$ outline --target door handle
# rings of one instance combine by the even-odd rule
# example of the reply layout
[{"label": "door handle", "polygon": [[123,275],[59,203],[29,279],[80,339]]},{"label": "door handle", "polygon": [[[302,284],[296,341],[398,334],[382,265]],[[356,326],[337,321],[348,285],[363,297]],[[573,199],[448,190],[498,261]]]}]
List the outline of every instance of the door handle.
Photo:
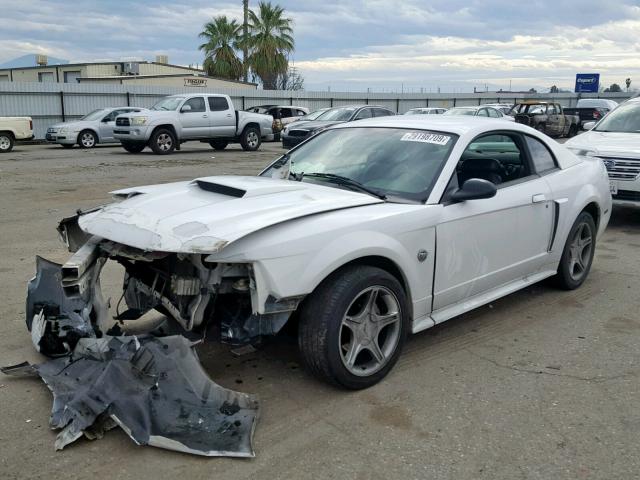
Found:
[{"label": "door handle", "polygon": [[232,115],[231,114],[227,114],[226,117],[232,117]]},{"label": "door handle", "polygon": [[204,118],[208,118],[208,115],[205,114],[201,117]]},{"label": "door handle", "polygon": [[546,198],[545,194],[536,194],[532,196],[532,203],[540,203],[545,201],[546,199]]}]

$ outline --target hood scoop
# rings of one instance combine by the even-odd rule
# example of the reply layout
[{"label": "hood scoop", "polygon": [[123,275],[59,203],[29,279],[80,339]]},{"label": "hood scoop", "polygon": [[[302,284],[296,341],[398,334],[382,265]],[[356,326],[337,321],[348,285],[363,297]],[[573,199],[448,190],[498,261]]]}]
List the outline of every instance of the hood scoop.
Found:
[{"label": "hood scoop", "polygon": [[195,180],[195,184],[201,189],[206,191],[224,195],[233,197],[238,198],[242,198],[247,192],[241,189],[217,183],[208,182],[201,180]]},{"label": "hood scoop", "polygon": [[307,187],[299,182],[285,181],[276,181],[270,178],[260,177],[217,176],[196,179],[191,183],[202,190],[236,198],[247,198],[286,192],[305,190]]}]

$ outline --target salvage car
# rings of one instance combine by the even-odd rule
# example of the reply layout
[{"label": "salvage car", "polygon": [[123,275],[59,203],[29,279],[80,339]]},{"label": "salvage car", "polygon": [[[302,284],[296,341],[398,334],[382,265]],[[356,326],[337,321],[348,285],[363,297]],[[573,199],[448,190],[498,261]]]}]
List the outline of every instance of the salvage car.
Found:
[{"label": "salvage car", "polygon": [[139,113],[146,110],[145,108],[127,107],[114,107],[94,110],[78,120],[63,122],[53,125],[47,129],[45,138],[49,142],[58,144],[65,148],[71,148],[76,144],[83,148],[92,148],[99,144],[118,143],[114,136],[115,119],[119,115],[129,113]]},{"label": "salvage car", "polygon": [[162,155],[170,154],[175,150],[179,150],[182,143],[195,140],[209,143],[214,150],[223,150],[232,142],[240,143],[244,151],[256,151],[260,147],[262,140],[269,141],[273,140],[273,116],[235,110],[230,96],[219,94],[181,94],[166,97],[157,102],[151,109],[143,114],[125,114],[117,117],[113,136],[121,142],[124,149],[131,153],[139,153],[148,146],[155,154]]},{"label": "salvage car", "polygon": [[524,124],[550,136],[561,137],[565,136],[572,137],[578,133],[580,126],[580,117],[577,115],[569,115],[565,114],[561,105],[557,103],[541,101],[526,101],[515,105],[510,113],[516,122]]},{"label": "salvage car", "polygon": [[33,129],[33,122],[31,117],[0,117],[0,153],[7,153],[12,150],[16,141],[30,140],[34,138]]},{"label": "salvage car", "polygon": [[277,334],[289,321],[297,327],[300,354],[309,371],[324,380],[349,389],[366,388],[381,380],[396,363],[408,334],[425,330],[548,277],[562,289],[575,289],[585,281],[591,267],[597,239],[605,229],[612,209],[606,170],[600,160],[574,154],[542,133],[523,125],[496,120],[435,115],[389,117],[350,122],[328,128],[271,163],[259,176],[211,176],[168,184],[133,187],[112,192],[116,202],[76,214],[61,221],[59,231],[73,255],[63,266],[39,259],[37,275],[29,284],[26,320],[36,347],[43,353],[65,354],[78,338],[97,335],[108,324],[108,306],[100,290],[100,272],[106,261],[118,262],[126,271],[117,316],[124,323],[133,322],[154,308],[166,315],[168,324],[185,334],[213,337],[234,345],[256,344],[262,337]]},{"label": "salvage car", "polygon": [[443,113],[443,115],[464,116],[474,116],[482,118],[497,118],[509,121],[514,121],[513,117],[505,114],[500,110],[496,108],[487,106],[469,106],[465,107],[455,107],[450,109]]},{"label": "salvage car", "polygon": [[291,125],[285,128],[282,133],[282,142],[284,148],[291,148],[331,126],[343,123],[377,117],[395,116],[395,112],[381,106],[371,105],[355,105],[332,108],[328,109],[313,121],[306,121],[302,120]]},{"label": "salvage car", "polygon": [[640,206],[640,98],[635,98],[622,104],[597,123],[585,124],[589,131],[567,141],[565,145],[575,153],[601,159],[607,169],[610,182],[610,189],[615,205]]}]

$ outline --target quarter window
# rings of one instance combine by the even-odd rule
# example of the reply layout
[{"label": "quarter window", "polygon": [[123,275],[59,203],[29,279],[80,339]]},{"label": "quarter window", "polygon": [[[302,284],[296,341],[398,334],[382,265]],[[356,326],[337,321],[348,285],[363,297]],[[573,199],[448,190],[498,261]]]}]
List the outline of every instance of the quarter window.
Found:
[{"label": "quarter window", "polygon": [[360,110],[357,115],[356,114],[355,120],[367,119],[372,117],[372,110],[368,108],[363,108],[365,109]]},{"label": "quarter window", "polygon": [[535,168],[538,173],[544,172],[552,169],[556,167],[556,164],[553,156],[547,147],[540,141],[530,136],[526,136],[527,145]]},{"label": "quarter window", "polygon": [[210,111],[225,111],[229,109],[229,107],[227,99],[223,97],[208,97],[209,107]]},{"label": "quarter window", "polygon": [[193,113],[204,112],[206,111],[204,99],[203,97],[195,97],[188,100],[184,103],[184,105],[188,105],[192,108],[191,109],[188,113]]}]

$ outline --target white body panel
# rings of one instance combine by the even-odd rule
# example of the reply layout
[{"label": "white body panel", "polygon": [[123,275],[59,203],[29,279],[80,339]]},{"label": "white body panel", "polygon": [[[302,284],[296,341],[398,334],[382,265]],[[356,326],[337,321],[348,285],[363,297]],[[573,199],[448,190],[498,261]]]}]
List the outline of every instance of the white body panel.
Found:
[{"label": "white body panel", "polygon": [[0,117],[0,132],[11,132],[15,140],[25,140],[33,138],[32,121],[31,117]]},{"label": "white body panel", "polygon": [[[401,274],[413,307],[413,331],[419,331],[555,273],[570,229],[577,216],[591,202],[598,206],[598,233],[602,233],[610,217],[611,201],[606,173],[601,162],[576,156],[559,144],[529,127],[497,120],[433,115],[383,117],[339,126],[333,128],[386,127],[421,129],[457,134],[459,138],[425,204],[388,203],[370,195],[302,182],[249,177],[212,177],[201,179],[206,188],[192,182],[134,188],[114,193],[133,197],[80,217],[80,228],[91,234],[145,250],[158,250],[208,255],[207,261],[251,264],[255,275],[258,312],[262,314],[267,297],[283,298],[309,295],[328,275],[350,261],[377,256],[393,263]],[[495,198],[443,205],[439,201],[463,151],[478,135],[507,129],[521,132],[543,141],[556,157],[558,168],[518,184],[499,189]],[[427,250],[427,259],[418,260],[419,250]]]}]

